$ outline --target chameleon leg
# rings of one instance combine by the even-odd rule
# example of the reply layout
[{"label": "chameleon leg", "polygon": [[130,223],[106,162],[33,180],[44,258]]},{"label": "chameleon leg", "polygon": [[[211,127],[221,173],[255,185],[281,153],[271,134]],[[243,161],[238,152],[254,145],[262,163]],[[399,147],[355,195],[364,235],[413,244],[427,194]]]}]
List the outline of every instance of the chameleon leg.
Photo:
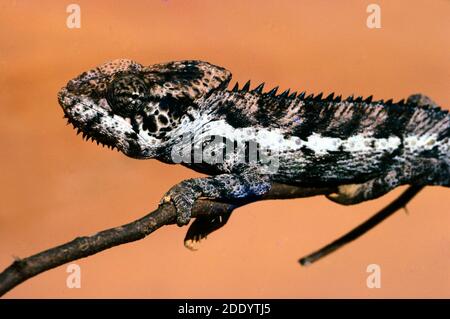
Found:
[{"label": "chameleon leg", "polygon": [[394,188],[400,185],[402,181],[397,171],[393,170],[385,175],[360,184],[354,184],[340,185],[337,192],[326,196],[329,199],[337,203],[344,205],[350,205],[359,203],[368,200],[377,198],[387,193]]},{"label": "chameleon leg", "polygon": [[394,168],[386,174],[360,184],[350,184],[338,186],[337,192],[326,196],[329,199],[342,205],[350,205],[377,198],[385,194],[400,185],[407,184],[420,186],[433,185],[441,185],[445,186],[449,179],[448,173],[448,169],[445,163],[433,158],[421,159],[416,161],[412,161],[410,165]]},{"label": "chameleon leg", "polygon": [[192,207],[196,199],[203,197],[205,198],[221,200],[236,200],[254,197],[261,196],[268,192],[271,188],[271,184],[267,176],[257,174],[251,172],[247,172],[239,175],[223,174],[210,177],[189,179],[181,182],[170,189],[161,200],[161,203],[167,202],[171,202],[175,205],[177,212],[177,224],[180,226],[188,224],[190,220]]}]

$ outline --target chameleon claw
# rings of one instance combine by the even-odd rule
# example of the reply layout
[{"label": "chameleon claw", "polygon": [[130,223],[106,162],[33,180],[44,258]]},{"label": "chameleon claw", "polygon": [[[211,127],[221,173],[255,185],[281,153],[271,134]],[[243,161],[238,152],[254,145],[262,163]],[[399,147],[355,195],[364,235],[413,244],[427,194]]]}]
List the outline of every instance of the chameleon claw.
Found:
[{"label": "chameleon claw", "polygon": [[338,186],[338,193],[332,193],[325,196],[332,201],[344,205],[349,205],[358,203],[364,200],[361,190],[362,190],[361,184],[347,184]]},{"label": "chameleon claw", "polygon": [[339,195],[340,194],[334,193],[330,193],[332,194],[328,194],[327,197],[332,200],[334,200],[338,199]]},{"label": "chameleon claw", "polygon": [[200,241],[198,240],[191,239],[187,239],[184,241],[184,245],[188,250],[193,251],[197,251],[199,249],[199,245]]},{"label": "chameleon claw", "polygon": [[163,197],[161,201],[161,203],[168,203],[172,201],[170,200],[172,200],[170,195],[167,195]]}]

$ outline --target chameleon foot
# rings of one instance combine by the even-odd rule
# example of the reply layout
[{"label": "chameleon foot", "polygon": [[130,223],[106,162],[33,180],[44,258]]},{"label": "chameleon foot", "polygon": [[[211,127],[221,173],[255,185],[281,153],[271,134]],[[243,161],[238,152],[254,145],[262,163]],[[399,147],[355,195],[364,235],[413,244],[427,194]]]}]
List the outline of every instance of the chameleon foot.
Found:
[{"label": "chameleon foot", "polygon": [[214,200],[215,199],[233,200],[251,198],[263,195],[270,190],[271,185],[266,176],[255,174],[248,173],[239,175],[224,174],[203,178],[196,178],[185,180],[171,188],[162,199],[160,203],[169,202],[173,203],[177,212],[177,225],[182,226],[188,224],[191,217],[191,213],[194,203],[198,198],[202,197]]},{"label": "chameleon foot", "polygon": [[402,176],[397,170],[393,170],[384,175],[360,184],[350,184],[338,186],[338,190],[337,193],[328,195],[327,198],[337,203],[344,205],[351,205],[377,198],[387,193],[402,183]]},{"label": "chameleon foot", "polygon": [[191,218],[191,213],[195,200],[202,194],[195,191],[191,188],[184,185],[181,183],[171,188],[163,197],[160,202],[160,204],[171,202],[175,206],[176,210],[177,218],[177,222],[176,220],[178,226],[183,226],[188,224]]},{"label": "chameleon foot", "polygon": [[338,186],[338,190],[337,193],[332,193],[326,197],[332,201],[333,201],[342,205],[349,205],[356,204],[365,200],[363,196],[360,196],[364,193],[360,191],[364,189],[364,184],[349,184],[347,185],[342,185]]}]

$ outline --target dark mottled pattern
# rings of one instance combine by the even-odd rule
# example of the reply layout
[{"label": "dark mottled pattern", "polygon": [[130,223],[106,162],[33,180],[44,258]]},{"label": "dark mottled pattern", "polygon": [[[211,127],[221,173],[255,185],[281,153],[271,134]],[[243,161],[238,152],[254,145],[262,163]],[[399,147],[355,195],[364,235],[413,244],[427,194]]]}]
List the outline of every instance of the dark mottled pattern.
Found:
[{"label": "dark mottled pattern", "polygon": [[[395,104],[389,103],[384,106],[384,109],[387,114],[386,120],[380,123],[375,129],[374,136],[378,138],[386,138],[393,134],[397,136],[402,136],[407,133],[406,128],[415,110],[414,105],[410,104],[403,104],[405,103]],[[434,116],[432,113],[430,116]]]},{"label": "dark mottled pattern", "polygon": [[282,118],[285,112],[288,105],[292,103],[292,99],[284,97],[273,98],[271,95],[266,94],[262,94],[259,98],[257,104],[257,109],[254,115],[254,117],[257,123],[264,127],[267,126],[271,126],[275,127],[278,126],[277,122],[272,120]]},{"label": "dark mottled pattern", "polygon": [[218,102],[216,114],[220,117],[225,117],[227,123],[234,128],[240,128],[249,127],[253,124],[251,120],[247,115],[244,109],[237,109],[232,101],[226,101],[224,102]]},{"label": "dark mottled pattern", "polygon": [[139,74],[131,73],[121,73],[116,76],[113,79],[109,84],[107,91],[106,98],[114,112],[123,116],[132,116],[142,110],[149,99],[148,94],[148,89],[143,79]]},{"label": "dark mottled pattern", "polygon": [[327,132],[327,128],[334,115],[329,106],[330,102],[315,101],[312,99],[307,99],[297,102],[304,104],[299,109],[296,122],[293,123],[293,128],[290,134],[294,136],[297,136],[304,140],[311,135],[311,132],[320,132],[324,136],[337,137],[341,136],[342,129],[334,130],[329,133]]},{"label": "dark mottled pattern", "polygon": [[[379,138],[386,138],[391,135],[400,136],[408,132],[408,125],[414,112],[418,109],[423,110],[428,124],[422,128],[422,132],[414,132],[414,134],[426,133],[430,129],[438,122],[449,116],[447,111],[425,105],[419,105],[402,101],[398,103],[371,100],[359,98],[348,98],[342,101],[340,97],[332,99],[312,95],[306,96],[300,95],[296,98],[287,98],[280,95],[269,94],[243,93],[238,90],[228,92],[213,92],[206,100],[202,100],[203,107],[216,107],[218,116],[224,116],[231,121],[233,127],[242,127],[255,125],[266,127],[281,128],[286,127],[290,128],[288,134],[305,139],[313,132],[319,133],[323,136],[346,139],[358,133],[367,133]],[[250,111],[253,102],[248,102],[251,94],[257,95],[255,112]],[[449,126],[443,128],[439,135],[441,138],[449,135]],[[294,109],[295,117],[287,120],[287,113],[289,109]],[[371,127],[369,132],[367,126],[361,124],[365,121]],[[343,116],[351,111],[351,117]]]},{"label": "dark mottled pattern", "polygon": [[144,77],[149,77],[153,79],[157,79],[163,83],[171,82],[185,84],[189,84],[192,80],[195,84],[199,84],[194,81],[198,81],[203,77],[204,73],[198,66],[196,63],[190,63],[187,60],[181,67],[174,62],[170,62],[165,64],[163,68],[150,69],[144,72]]}]

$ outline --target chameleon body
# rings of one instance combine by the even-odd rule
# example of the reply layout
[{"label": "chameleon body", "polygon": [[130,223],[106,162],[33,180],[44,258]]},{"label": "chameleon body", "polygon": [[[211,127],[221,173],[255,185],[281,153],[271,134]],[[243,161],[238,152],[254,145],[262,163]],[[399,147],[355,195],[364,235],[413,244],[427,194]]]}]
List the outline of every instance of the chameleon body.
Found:
[{"label": "chameleon body", "polygon": [[264,92],[263,84],[251,89],[249,81],[241,88],[227,89],[232,75],[228,70],[205,62],[192,60],[164,63],[145,67],[131,60],[121,59],[105,63],[70,80],[57,96],[67,119],[86,137],[119,150],[128,156],[140,159],[154,158],[167,163],[178,163],[210,176],[185,180],[168,191],[162,201],[172,201],[176,208],[178,226],[189,222],[194,201],[201,197],[226,200],[240,200],[261,196],[269,191],[273,183],[306,186],[336,186],[337,192],[327,197],[345,206],[376,198],[403,184],[450,186],[450,115],[426,97],[418,94],[398,102],[348,97],[298,94],[287,91],[277,95],[277,88]]}]

